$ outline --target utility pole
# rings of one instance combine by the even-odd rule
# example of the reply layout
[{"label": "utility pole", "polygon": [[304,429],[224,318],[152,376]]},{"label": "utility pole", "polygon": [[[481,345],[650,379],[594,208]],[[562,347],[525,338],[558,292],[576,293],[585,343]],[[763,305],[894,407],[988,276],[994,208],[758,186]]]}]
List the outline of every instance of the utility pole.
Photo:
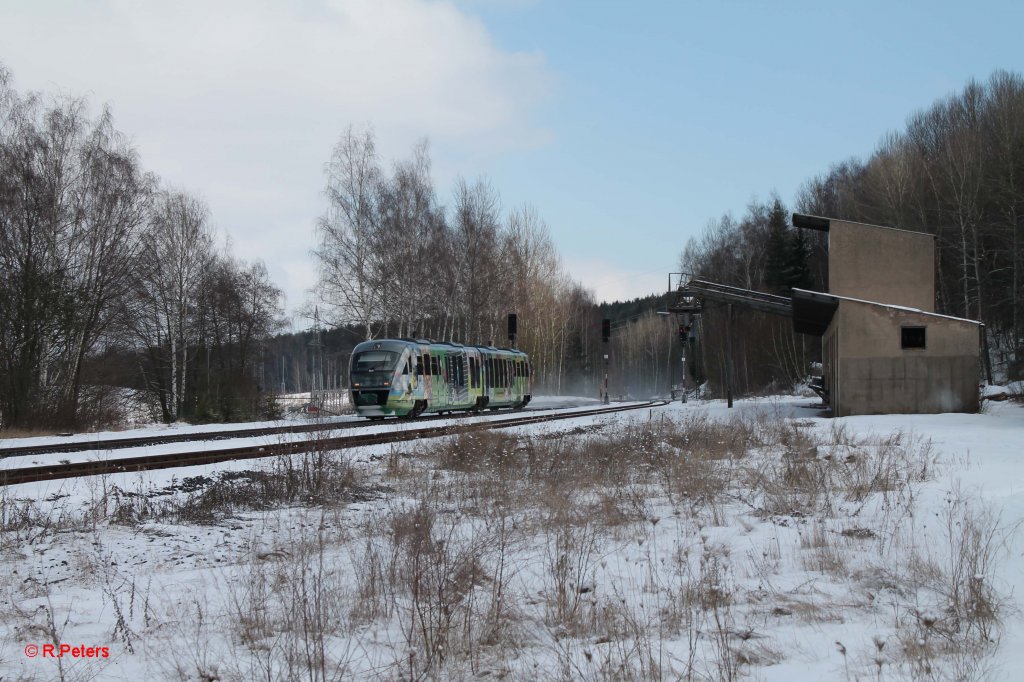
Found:
[{"label": "utility pole", "polygon": [[[323,363],[323,344],[321,338],[320,325],[318,307],[316,307],[314,313],[314,336],[309,345],[313,350],[312,364],[311,391],[310,402],[322,410],[324,398]],[[319,391],[319,400],[317,395]]]},{"label": "utility pole", "polygon": [[602,320],[602,338],[604,349],[605,372],[604,375],[603,400],[604,404],[609,404],[610,401],[608,391],[609,360],[608,347],[610,338],[611,324],[611,319],[606,318]]},{"label": "utility pole", "polygon": [[726,338],[726,360],[725,364],[726,372],[727,405],[728,409],[733,407],[733,388],[732,355],[733,308],[733,304],[728,302],[727,307]]},{"label": "utility pole", "polygon": [[682,385],[682,395],[681,402],[686,404],[687,400],[687,350],[690,330],[690,326],[692,322],[689,315],[685,313],[684,318],[685,322],[684,331],[680,338],[681,343]]}]

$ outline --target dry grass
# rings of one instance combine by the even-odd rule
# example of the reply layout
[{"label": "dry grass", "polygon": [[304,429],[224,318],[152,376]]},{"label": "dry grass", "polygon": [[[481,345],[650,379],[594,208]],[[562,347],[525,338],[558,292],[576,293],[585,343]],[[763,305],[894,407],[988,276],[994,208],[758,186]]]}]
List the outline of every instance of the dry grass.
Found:
[{"label": "dry grass", "polygon": [[[883,678],[888,673],[930,680],[952,671],[977,676],[998,640],[1009,606],[994,579],[1007,538],[998,516],[951,492],[937,541],[914,547],[914,520],[921,517],[919,486],[935,475],[937,460],[928,443],[901,433],[858,439],[842,428],[817,430],[768,411],[752,419],[719,422],[701,415],[608,422],[599,428],[540,435],[481,432],[393,448],[381,457],[377,472],[387,490],[330,452],[277,460],[258,471],[178,483],[174,496],[129,493],[103,485],[88,515],[0,497],[0,536],[30,541],[66,528],[160,520],[176,523],[212,523],[252,510],[278,533],[272,546],[259,546],[224,580],[223,603],[195,603],[162,616],[175,638],[194,642],[195,657],[165,671],[182,679],[467,679],[471,678],[736,680],[785,658],[769,631],[780,623],[837,626],[858,614],[885,626],[876,643],[859,652],[837,644],[835,663],[851,679]],[[108,600],[123,616],[118,634],[136,643],[146,630],[130,618],[133,585],[109,583]],[[359,517],[345,515],[346,504],[386,490],[388,495]],[[231,661],[214,663],[212,640],[236,652]],[[794,573],[806,578],[796,587],[786,582]]]}]

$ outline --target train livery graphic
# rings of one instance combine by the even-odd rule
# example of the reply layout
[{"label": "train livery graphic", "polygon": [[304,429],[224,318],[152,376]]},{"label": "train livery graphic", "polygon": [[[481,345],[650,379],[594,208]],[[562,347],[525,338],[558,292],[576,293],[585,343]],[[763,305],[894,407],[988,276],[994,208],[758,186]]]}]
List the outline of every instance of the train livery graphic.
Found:
[{"label": "train livery graphic", "polygon": [[441,413],[446,412],[506,408],[521,409],[531,400],[532,376],[528,354],[518,350],[485,346],[474,346],[420,339],[380,339],[360,343],[353,350],[350,369],[351,402],[357,414],[372,418],[389,416],[414,417],[427,412]]}]

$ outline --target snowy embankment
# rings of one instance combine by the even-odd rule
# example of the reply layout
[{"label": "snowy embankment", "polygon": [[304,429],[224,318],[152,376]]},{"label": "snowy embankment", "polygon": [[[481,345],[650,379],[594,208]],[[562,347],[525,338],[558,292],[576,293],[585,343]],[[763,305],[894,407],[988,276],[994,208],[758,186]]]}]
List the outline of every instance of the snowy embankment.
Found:
[{"label": "snowy embankment", "polygon": [[[979,415],[900,415],[823,419],[801,398],[692,404],[447,439],[218,466],[9,487],[1,493],[0,678],[137,679],[147,675],[180,679],[363,679],[503,677],[515,679],[839,679],[1014,679],[1024,664],[1024,627],[1012,596],[1024,594],[1024,537],[1015,530],[1024,516],[1024,408],[1013,402],[991,404]],[[107,655],[44,657],[40,647],[107,647]]]}]

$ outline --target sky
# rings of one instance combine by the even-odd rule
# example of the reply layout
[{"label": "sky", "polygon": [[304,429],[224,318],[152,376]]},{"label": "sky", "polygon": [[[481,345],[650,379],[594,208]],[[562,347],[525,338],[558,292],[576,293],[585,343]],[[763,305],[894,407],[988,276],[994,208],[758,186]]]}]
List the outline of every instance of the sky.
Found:
[{"label": "sky", "polygon": [[[315,221],[324,210],[324,167],[339,136],[350,126],[372,126],[386,166],[409,155],[417,140],[429,139],[435,185],[447,205],[457,178],[485,179],[500,193],[504,212],[528,203],[542,216],[571,276],[594,291],[598,300],[622,300],[664,291],[686,242],[727,211],[740,216],[749,202],[776,193],[790,208],[802,183],[848,157],[868,157],[885,132],[901,129],[910,114],[999,69],[1024,72],[1019,31],[1024,22],[1024,2],[756,2],[752,0],[617,2],[573,0],[186,0],[0,1],[0,62],[10,71],[16,88],[89,97],[95,107],[110,105],[116,126],[132,140],[145,166],[169,185],[205,199],[218,232],[239,258],[264,261],[294,314],[316,284]],[[310,326],[297,315],[296,328]]]}]

